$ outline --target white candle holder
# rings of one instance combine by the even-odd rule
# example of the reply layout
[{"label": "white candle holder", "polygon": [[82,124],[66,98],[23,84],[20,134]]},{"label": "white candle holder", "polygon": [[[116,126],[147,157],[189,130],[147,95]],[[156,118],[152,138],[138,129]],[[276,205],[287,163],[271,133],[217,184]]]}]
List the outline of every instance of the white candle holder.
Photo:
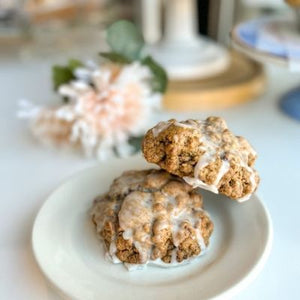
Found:
[{"label": "white candle holder", "polygon": [[228,67],[229,61],[229,55],[227,50],[213,41],[199,35],[197,31],[196,4],[196,0],[164,0],[166,8],[165,23],[165,32],[162,40],[154,45],[149,47],[148,50],[155,59],[166,68],[170,78],[176,80],[185,80],[197,78],[197,79],[211,76],[223,71]]}]

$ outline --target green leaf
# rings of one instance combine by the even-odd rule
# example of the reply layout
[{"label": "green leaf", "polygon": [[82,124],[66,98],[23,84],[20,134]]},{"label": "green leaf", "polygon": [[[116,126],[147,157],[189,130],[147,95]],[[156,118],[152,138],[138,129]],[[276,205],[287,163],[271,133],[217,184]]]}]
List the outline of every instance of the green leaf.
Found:
[{"label": "green leaf", "polygon": [[135,137],[133,136],[128,139],[128,143],[132,146],[133,146],[134,150],[134,153],[136,153],[140,151],[141,150],[141,146],[143,138],[143,136],[141,136]]},{"label": "green leaf", "polygon": [[152,83],[152,87],[153,91],[163,93],[166,91],[168,82],[168,77],[166,72],[162,66],[160,65],[154,60],[150,56],[146,56],[148,57],[143,58],[141,62],[143,65],[148,66],[151,71],[153,75]]},{"label": "green leaf", "polygon": [[53,86],[56,91],[58,89],[60,85],[65,84],[71,81],[74,77],[73,73],[70,69],[69,67],[64,66],[54,65],[52,68],[52,74]]},{"label": "green leaf", "polygon": [[75,77],[74,74],[74,70],[79,67],[83,66],[82,62],[76,59],[70,59],[67,65],[66,66],[54,65],[52,68],[52,74],[53,86],[56,91],[58,89],[60,85],[65,84],[76,78]]},{"label": "green leaf", "polygon": [[124,56],[115,52],[101,52],[100,55],[101,56],[111,61],[112,62],[116,63],[125,64],[131,63],[131,60],[130,60]]},{"label": "green leaf", "polygon": [[130,22],[125,20],[121,20],[114,23],[107,29],[107,33],[106,40],[112,51],[124,56],[130,61],[139,59],[140,57],[141,51],[144,45],[144,40],[142,34],[134,24]]},{"label": "green leaf", "polygon": [[67,97],[65,95],[62,99],[65,104],[69,103],[70,101],[71,100]]},{"label": "green leaf", "polygon": [[74,72],[74,70],[78,68],[83,66],[83,63],[80,61],[76,59],[70,59],[68,62],[68,66],[71,71]]},{"label": "green leaf", "polygon": [[[134,154],[140,151],[141,150],[141,146],[143,138],[143,136],[137,136],[139,137],[131,136],[128,140],[129,146],[130,144],[133,148],[133,153],[130,154]],[[120,154],[116,146],[113,147],[114,154],[118,157],[120,157]]]}]

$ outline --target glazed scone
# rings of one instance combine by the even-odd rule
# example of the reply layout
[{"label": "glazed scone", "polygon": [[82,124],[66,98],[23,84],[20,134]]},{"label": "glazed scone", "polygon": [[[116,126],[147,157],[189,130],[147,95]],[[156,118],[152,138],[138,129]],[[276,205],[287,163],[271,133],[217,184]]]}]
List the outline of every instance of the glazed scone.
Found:
[{"label": "glazed scone", "polygon": [[199,187],[215,193],[220,193],[225,195],[240,202],[247,201],[256,189],[259,183],[259,176],[253,167],[257,154],[244,137],[236,136],[228,129],[224,119],[217,117],[210,117],[203,121],[195,120],[190,120],[179,122],[173,119],[166,122],[161,122],[147,132],[144,138],[142,146],[143,154],[148,162],[157,164],[163,169],[182,178],[189,184],[195,188]]},{"label": "glazed scone", "polygon": [[188,262],[204,253],[209,243],[209,239],[213,229],[213,224],[208,215],[203,209],[202,196],[180,178],[164,171],[151,169],[142,171],[127,171],[113,182],[108,193],[97,198],[94,202],[91,214],[98,235],[104,242],[107,250],[106,255],[113,263],[124,263],[129,269],[143,267],[150,263],[164,267],[175,266]]}]

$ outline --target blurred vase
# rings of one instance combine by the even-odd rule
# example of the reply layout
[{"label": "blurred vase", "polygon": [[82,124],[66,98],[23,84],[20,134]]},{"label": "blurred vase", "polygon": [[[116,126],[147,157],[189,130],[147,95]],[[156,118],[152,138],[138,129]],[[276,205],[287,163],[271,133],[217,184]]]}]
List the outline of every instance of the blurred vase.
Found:
[{"label": "blurred vase", "polygon": [[[159,19],[162,12],[163,18],[163,32],[162,37],[158,42],[150,44],[147,50],[161,65],[165,67],[170,78],[176,80],[186,80],[203,78],[217,74],[225,70],[229,63],[229,56],[225,48],[211,40],[200,35],[198,31],[197,12],[197,0],[157,0],[153,1],[143,0],[142,13],[142,18],[148,20],[145,24],[144,31],[146,37],[146,41],[149,42],[148,37],[159,36]],[[159,3],[163,4],[160,7]]]},{"label": "blurred vase", "polygon": [[28,19],[24,11],[24,0],[1,0],[0,3],[0,42],[7,42],[27,36],[29,25]]}]

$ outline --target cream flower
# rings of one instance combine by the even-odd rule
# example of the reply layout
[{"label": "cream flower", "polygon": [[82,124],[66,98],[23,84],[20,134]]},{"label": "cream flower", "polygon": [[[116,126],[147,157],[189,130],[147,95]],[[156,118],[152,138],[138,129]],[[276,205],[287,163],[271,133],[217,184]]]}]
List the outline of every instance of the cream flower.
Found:
[{"label": "cream flower", "polygon": [[110,64],[98,68],[92,67],[80,68],[75,71],[76,79],[68,84],[60,86],[59,93],[70,99],[70,103],[55,109],[42,109],[36,113],[33,125],[33,133],[40,139],[62,144],[62,139],[74,147],[80,145],[87,155],[95,155],[100,159],[105,159],[116,151],[122,156],[130,154],[133,149],[129,146],[128,141],[129,137],[143,134],[148,126],[148,122],[154,108],[158,107],[161,95],[152,93],[150,84],[151,76],[151,70],[137,62],[122,66]]}]

